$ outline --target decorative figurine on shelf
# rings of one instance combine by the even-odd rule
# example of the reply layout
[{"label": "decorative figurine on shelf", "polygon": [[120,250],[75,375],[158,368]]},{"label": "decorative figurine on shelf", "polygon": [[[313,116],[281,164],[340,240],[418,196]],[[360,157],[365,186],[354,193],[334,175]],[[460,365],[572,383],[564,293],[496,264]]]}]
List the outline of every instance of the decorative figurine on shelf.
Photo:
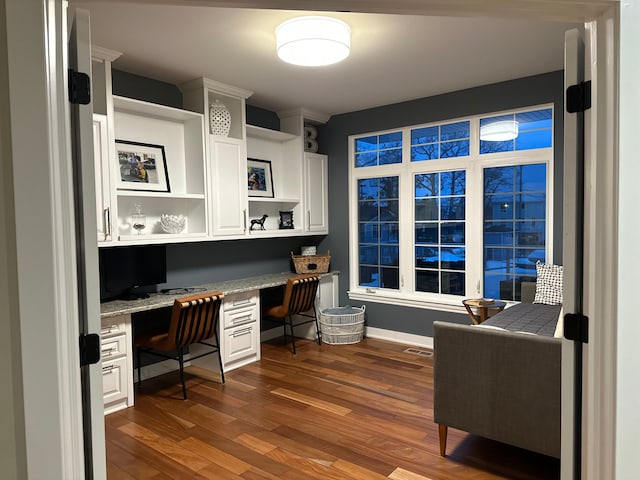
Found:
[{"label": "decorative figurine on shelf", "polygon": [[255,225],[259,225],[260,229],[261,230],[265,230],[264,223],[268,217],[268,215],[264,214],[261,218],[257,219],[252,219],[250,223],[250,231],[253,230],[253,229]]},{"label": "decorative figurine on shelf", "polygon": [[279,214],[280,215],[279,226],[280,229],[294,229],[293,216],[293,211],[280,211]]}]

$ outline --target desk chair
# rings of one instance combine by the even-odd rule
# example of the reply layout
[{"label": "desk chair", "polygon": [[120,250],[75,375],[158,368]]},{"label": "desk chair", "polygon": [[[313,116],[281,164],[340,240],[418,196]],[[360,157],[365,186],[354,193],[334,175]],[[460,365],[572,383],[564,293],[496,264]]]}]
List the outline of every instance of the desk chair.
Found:
[{"label": "desk chair", "polygon": [[[183,356],[185,347],[198,343],[212,347],[212,350],[189,358],[190,361],[210,354],[217,353],[222,383],[224,383],[224,375],[220,351],[220,343],[218,338],[217,327],[223,294],[218,291],[178,298],[174,301],[171,319],[168,330],[164,332],[148,332],[135,336],[134,343],[136,347],[138,367],[138,385],[141,385],[141,367],[140,356],[142,352],[178,361],[183,394],[183,399],[188,399],[184,380],[184,361]],[[203,341],[211,338],[215,339],[215,343],[210,343]],[[176,354],[166,353],[176,351]]]},{"label": "desk chair", "polygon": [[[262,315],[264,320],[274,321],[283,324],[285,345],[287,337],[287,324],[289,325],[291,333],[292,345],[292,353],[296,354],[294,326],[315,322],[317,340],[319,345],[321,342],[321,332],[318,325],[315,301],[319,283],[319,276],[313,275],[301,275],[289,278],[286,285],[282,304],[265,308]],[[309,320],[293,323],[293,314],[310,318]],[[313,310],[313,315],[304,313]]]}]

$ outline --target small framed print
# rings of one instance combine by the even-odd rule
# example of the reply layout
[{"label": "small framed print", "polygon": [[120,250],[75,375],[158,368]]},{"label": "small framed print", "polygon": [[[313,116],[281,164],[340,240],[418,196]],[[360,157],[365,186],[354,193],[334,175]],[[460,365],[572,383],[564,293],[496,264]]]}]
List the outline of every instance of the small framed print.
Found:
[{"label": "small framed print", "polygon": [[274,197],[271,162],[266,160],[251,159],[247,159],[248,196],[257,197]]},{"label": "small framed print", "polygon": [[117,186],[118,190],[133,190],[163,192],[170,192],[170,186],[165,153],[164,146],[117,139],[115,142],[116,146],[118,167]]},{"label": "small framed print", "polygon": [[279,217],[280,215],[279,224],[279,228],[282,229],[294,229],[293,215],[293,211],[279,211]]}]

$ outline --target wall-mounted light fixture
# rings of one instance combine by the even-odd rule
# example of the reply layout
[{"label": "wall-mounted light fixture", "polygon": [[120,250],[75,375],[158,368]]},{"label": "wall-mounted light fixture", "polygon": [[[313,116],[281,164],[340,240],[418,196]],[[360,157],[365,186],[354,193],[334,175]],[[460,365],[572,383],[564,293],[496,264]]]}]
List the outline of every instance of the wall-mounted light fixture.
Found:
[{"label": "wall-mounted light fixture", "polygon": [[503,141],[515,139],[518,135],[518,122],[514,120],[504,120],[480,126],[480,139],[484,141]]},{"label": "wall-mounted light fixture", "polygon": [[345,22],[331,17],[317,16],[304,16],[288,20],[279,25],[276,30],[277,52],[279,58],[288,63],[304,66],[320,66],[329,65],[344,60],[350,54],[350,28]]}]

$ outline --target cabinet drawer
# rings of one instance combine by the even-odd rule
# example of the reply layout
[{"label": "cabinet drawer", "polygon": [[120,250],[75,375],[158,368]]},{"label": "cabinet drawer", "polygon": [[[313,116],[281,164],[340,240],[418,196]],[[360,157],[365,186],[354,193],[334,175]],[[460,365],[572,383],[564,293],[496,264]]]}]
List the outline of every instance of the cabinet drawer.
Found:
[{"label": "cabinet drawer", "polygon": [[222,334],[223,349],[223,362],[226,368],[227,364],[233,363],[249,357],[256,357],[259,347],[259,329],[257,321],[253,323],[242,325],[224,330]]},{"label": "cabinet drawer", "polygon": [[252,322],[256,322],[259,318],[258,307],[256,306],[249,307],[233,310],[229,312],[225,311],[223,315],[223,328],[225,329],[230,328]]},{"label": "cabinet drawer", "polygon": [[105,410],[109,404],[118,402],[127,399],[129,386],[127,380],[127,357],[120,358],[106,361],[102,363],[103,381],[103,394]]},{"label": "cabinet drawer", "polygon": [[115,358],[119,356],[126,355],[127,351],[126,346],[126,334],[116,336],[103,338],[101,342],[101,357],[103,361],[107,361],[111,358]]},{"label": "cabinet drawer", "polygon": [[259,293],[255,291],[250,291],[248,292],[238,293],[225,296],[223,303],[225,313],[237,309],[253,307],[257,306],[259,302]]},{"label": "cabinet drawer", "polygon": [[102,319],[100,335],[102,338],[109,337],[126,333],[126,323],[122,316],[109,317],[111,318]]}]

